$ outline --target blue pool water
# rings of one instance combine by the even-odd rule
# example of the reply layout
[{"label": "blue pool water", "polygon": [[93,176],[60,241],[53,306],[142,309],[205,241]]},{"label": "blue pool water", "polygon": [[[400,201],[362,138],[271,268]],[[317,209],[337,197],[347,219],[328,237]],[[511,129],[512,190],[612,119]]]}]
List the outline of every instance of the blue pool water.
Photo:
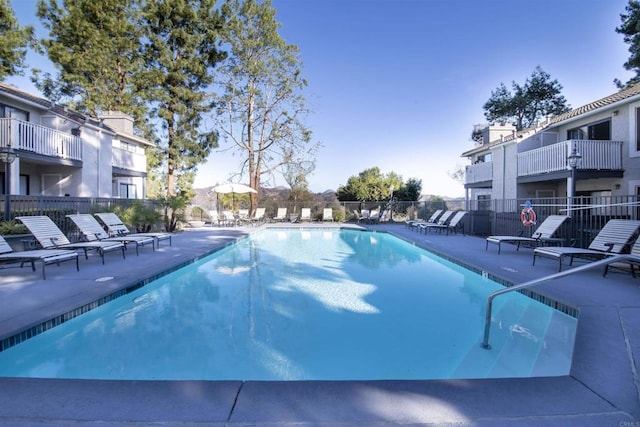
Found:
[{"label": "blue pool water", "polygon": [[387,234],[337,229],[276,229],[262,231],[189,266],[165,276],[140,289],[0,353],[0,376],[113,379],[296,380],[412,379],[511,377],[566,375],[569,371],[576,323],[574,318],[513,292],[495,299],[490,351],[481,348],[486,296],[503,286]]}]

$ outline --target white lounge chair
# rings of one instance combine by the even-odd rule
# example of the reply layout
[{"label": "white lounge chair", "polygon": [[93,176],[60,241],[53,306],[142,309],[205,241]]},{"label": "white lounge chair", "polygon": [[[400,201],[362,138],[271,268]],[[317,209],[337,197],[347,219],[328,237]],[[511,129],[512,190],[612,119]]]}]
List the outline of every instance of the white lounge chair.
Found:
[{"label": "white lounge chair", "polygon": [[333,222],[334,221],[332,213],[332,208],[324,208],[323,211],[322,221],[329,221]]},{"label": "white lounge chair", "polygon": [[136,250],[136,255],[139,255],[139,247],[150,244],[155,252],[155,239],[150,236],[120,236],[110,237],[109,235],[92,215],[88,214],[73,214],[67,216],[75,225],[81,233],[85,241],[111,241],[122,242],[126,246],[131,243],[135,244]]},{"label": "white lounge chair", "polygon": [[109,212],[104,213],[96,213],[95,216],[97,216],[99,220],[103,222],[107,228],[107,230],[111,236],[144,236],[153,237],[156,241],[156,247],[159,247],[160,241],[169,240],[170,247],[172,243],[172,233],[160,232],[131,233],[129,229],[115,213]]},{"label": "white lounge chair", "polygon": [[286,218],[287,212],[287,208],[278,208],[276,216],[271,219],[275,222],[283,222],[287,220],[287,216]]},{"label": "white lounge chair", "polygon": [[35,262],[41,263],[42,267],[42,277],[45,281],[46,275],[45,266],[51,264],[58,264],[65,261],[76,260],[76,270],[79,271],[78,252],[74,250],[58,249],[46,249],[23,251],[14,251],[4,238],[0,235],[0,263],[7,264],[20,263],[21,268],[25,262],[31,264],[32,271],[36,271]]},{"label": "white lounge chair", "polygon": [[425,230],[431,230],[446,231],[447,235],[451,232],[457,233],[460,229],[464,236],[464,224],[462,221],[468,212],[466,211],[456,211],[452,218],[446,223],[442,224],[425,224]]},{"label": "white lounge chair", "polygon": [[410,220],[406,221],[406,225],[411,228],[415,228],[418,232],[420,224],[435,224],[440,216],[444,211],[443,209],[438,209],[431,215],[429,219],[425,221],[423,220]]},{"label": "white lounge chair", "polygon": [[542,244],[549,243],[560,243],[564,240],[560,238],[554,238],[553,236],[568,217],[563,215],[550,215],[541,223],[531,237],[500,235],[490,236],[486,238],[486,243],[485,250],[487,250],[489,243],[496,244],[498,245],[498,255],[501,251],[501,243],[509,243],[517,245],[517,250],[519,250],[520,245],[525,244],[536,247]]},{"label": "white lounge chair", "polygon": [[50,218],[46,216],[25,216],[16,218],[26,226],[43,249],[79,249],[83,250],[86,258],[88,258],[88,250],[95,250],[100,256],[104,265],[104,254],[110,252],[120,250],[124,258],[126,257],[125,252],[125,245],[121,242],[102,241],[86,242],[78,242],[72,243]]},{"label": "white lounge chair", "polygon": [[301,222],[308,221],[312,221],[311,214],[311,209],[309,208],[301,208],[301,212],[300,219]]},{"label": "white lounge chair", "polygon": [[369,218],[371,212],[367,209],[362,209],[359,214],[357,211],[354,211],[354,214],[355,212],[357,218],[357,222],[360,223],[362,221],[367,221]]},{"label": "white lounge chair", "polygon": [[570,259],[569,265],[572,265],[574,258],[604,258],[608,256],[623,253],[633,243],[633,239],[637,238],[638,229],[640,228],[640,221],[636,220],[629,220],[613,219],[608,221],[602,229],[596,236],[587,249],[574,247],[539,247],[534,249],[533,260],[535,266],[536,257],[545,257],[558,259],[559,263],[559,271],[562,270],[563,261],[566,257]]},{"label": "white lounge chair", "polygon": [[428,227],[436,225],[443,226],[441,225],[446,225],[453,216],[454,215],[454,211],[449,211],[449,210],[442,213],[442,215],[436,220],[438,221],[431,222],[427,222],[421,223],[417,225],[419,233],[420,232],[425,231],[426,234],[426,232]]},{"label": "white lounge chair", "polygon": [[239,222],[238,218],[234,215],[232,211],[228,210],[223,210],[222,215],[222,220],[224,225],[227,226],[234,226],[238,224]]},{"label": "white lounge chair", "polygon": [[254,213],[253,218],[252,216],[250,220],[252,223],[256,223],[263,222],[265,218],[265,208],[263,207],[258,207]]},{"label": "white lounge chair", "polygon": [[211,220],[211,225],[213,228],[214,223],[218,225],[222,222],[222,220],[219,215],[217,211],[211,210],[207,212]]}]

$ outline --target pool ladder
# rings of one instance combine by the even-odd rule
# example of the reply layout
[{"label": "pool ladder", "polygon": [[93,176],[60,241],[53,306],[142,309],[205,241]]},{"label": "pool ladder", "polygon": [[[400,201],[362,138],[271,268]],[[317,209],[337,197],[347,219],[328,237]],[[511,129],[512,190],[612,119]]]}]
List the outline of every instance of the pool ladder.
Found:
[{"label": "pool ladder", "polygon": [[527,282],[502,289],[494,292],[489,295],[487,299],[487,304],[485,318],[484,334],[482,347],[486,349],[490,349],[489,339],[490,333],[493,300],[498,296],[506,293],[532,287],[550,281],[577,273],[588,270],[604,266],[615,262],[634,261],[640,264],[640,257],[629,254],[623,254],[614,256],[587,264]]}]

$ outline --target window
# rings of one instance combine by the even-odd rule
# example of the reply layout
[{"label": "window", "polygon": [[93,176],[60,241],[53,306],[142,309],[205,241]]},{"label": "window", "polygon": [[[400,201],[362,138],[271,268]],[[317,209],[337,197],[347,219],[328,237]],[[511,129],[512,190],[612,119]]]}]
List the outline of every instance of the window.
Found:
[{"label": "window", "polygon": [[137,197],[137,192],[136,185],[132,184],[120,183],[119,197],[121,198],[132,199],[136,199]]},{"label": "window", "polygon": [[573,139],[580,140],[586,139],[586,136],[584,130],[580,128],[574,128],[576,129],[571,129],[567,131],[567,139],[569,140]]},{"label": "window", "polygon": [[635,121],[636,133],[636,151],[640,151],[640,108],[636,108],[635,112],[636,112],[635,116],[636,122]]},{"label": "window", "polygon": [[610,121],[608,120],[602,122],[591,125],[588,128],[588,136],[590,140],[611,140]]},{"label": "window", "polygon": [[7,118],[13,118],[22,120],[27,121],[29,120],[29,112],[6,105],[0,103],[0,117]]},{"label": "window", "polygon": [[491,206],[491,196],[489,195],[478,195],[478,210],[490,210]]}]

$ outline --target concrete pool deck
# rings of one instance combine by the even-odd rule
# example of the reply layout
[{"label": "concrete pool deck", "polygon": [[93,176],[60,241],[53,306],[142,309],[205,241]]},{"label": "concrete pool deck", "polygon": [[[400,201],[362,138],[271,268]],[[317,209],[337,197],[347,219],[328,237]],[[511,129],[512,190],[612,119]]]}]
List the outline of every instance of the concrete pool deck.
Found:
[{"label": "concrete pool deck", "polygon": [[[472,425],[537,426],[541,425],[640,426],[640,379],[637,363],[640,357],[640,278],[615,272],[603,279],[601,270],[580,273],[537,286],[536,292],[580,311],[571,374],[560,377],[516,379],[385,381],[303,381],[298,382],[244,381],[115,381],[15,378],[0,378],[0,425],[59,425],[90,426],[98,425],[241,426],[313,426]],[[41,271],[32,272],[27,268],[4,269],[0,273],[0,341],[50,320],[135,285],[142,280],[150,280],[168,269],[174,269],[221,248],[260,227],[214,228],[190,229],[174,235],[172,247],[165,241],[155,253],[144,247],[138,256],[128,250],[126,261],[116,253],[107,254],[104,266],[96,256],[80,260],[80,273],[71,262],[47,267],[47,281],[41,280]],[[435,252],[460,261],[509,282],[519,283],[556,273],[557,262],[541,258],[533,268],[531,250],[504,245],[499,256],[494,245],[485,252],[485,238],[431,233],[419,234],[400,224],[378,224],[368,228],[390,232]],[[332,224],[304,225],[309,226],[337,226]],[[288,227],[292,224],[269,224]]]}]

